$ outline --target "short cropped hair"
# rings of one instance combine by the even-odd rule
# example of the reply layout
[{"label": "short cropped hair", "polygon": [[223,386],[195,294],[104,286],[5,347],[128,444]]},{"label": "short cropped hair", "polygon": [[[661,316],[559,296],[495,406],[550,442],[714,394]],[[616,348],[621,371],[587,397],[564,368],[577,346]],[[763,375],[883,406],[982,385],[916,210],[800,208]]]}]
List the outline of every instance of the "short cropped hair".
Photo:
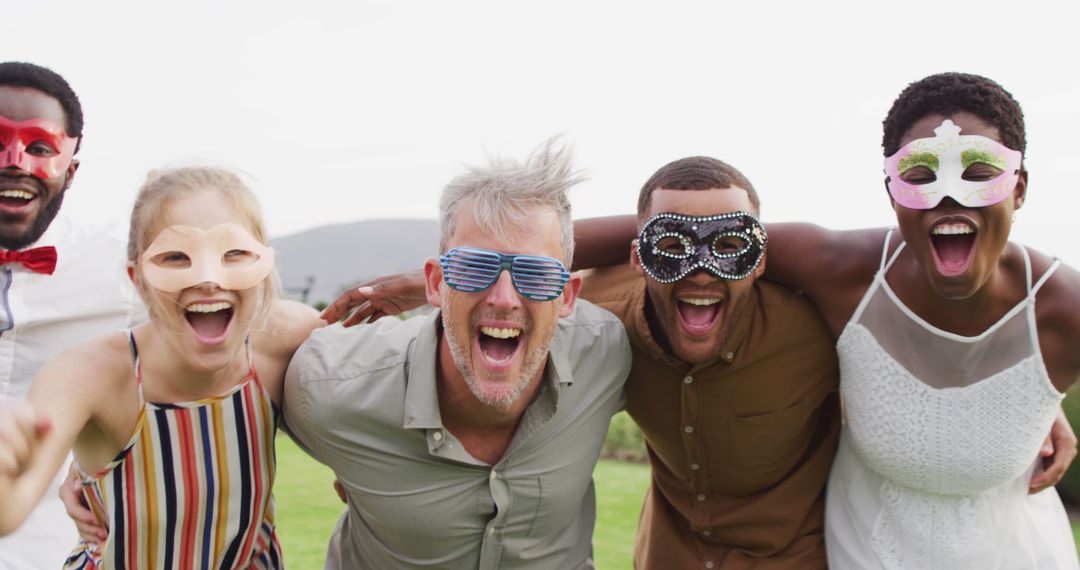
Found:
[{"label": "short cropped hair", "polygon": [[0,85],[4,86],[32,88],[42,92],[57,100],[60,104],[65,114],[66,122],[64,126],[67,135],[74,138],[79,138],[80,145],[83,129],[83,114],[81,104],[76,94],[64,78],[50,69],[30,63],[29,62],[0,62]]},{"label": "short cropped hair", "polygon": [[450,239],[455,232],[458,217],[464,208],[468,208],[479,227],[501,241],[509,241],[512,234],[529,231],[532,211],[536,207],[549,208],[557,213],[562,232],[561,239],[567,265],[572,264],[574,241],[571,208],[567,192],[573,186],[585,179],[584,173],[574,168],[571,148],[558,137],[552,137],[539,146],[522,162],[500,157],[492,157],[486,166],[469,166],[467,172],[455,178],[445,187],[440,200],[440,253],[446,253]]},{"label": "short cropped hair", "polygon": [[998,129],[1004,146],[1024,153],[1026,149],[1026,138],[1023,114],[1019,104],[1001,85],[987,78],[971,74],[948,72],[928,76],[907,86],[894,101],[883,122],[883,138],[882,143],[885,156],[891,156],[899,150],[901,139],[914,123],[930,114],[950,115],[962,111],[972,113]]},{"label": "short cropped hair", "polygon": [[638,218],[643,218],[650,209],[652,193],[657,189],[690,190],[727,189],[733,187],[743,188],[748,194],[756,216],[760,213],[760,200],[750,181],[735,168],[717,159],[701,156],[695,156],[681,159],[668,163],[654,173],[641,189],[638,202]]}]

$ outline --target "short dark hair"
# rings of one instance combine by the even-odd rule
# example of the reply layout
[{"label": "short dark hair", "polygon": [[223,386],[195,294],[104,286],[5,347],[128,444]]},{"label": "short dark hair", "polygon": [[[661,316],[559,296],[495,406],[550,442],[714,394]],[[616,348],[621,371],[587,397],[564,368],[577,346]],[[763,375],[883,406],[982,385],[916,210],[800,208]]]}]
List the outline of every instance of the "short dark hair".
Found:
[{"label": "short dark hair", "polygon": [[50,69],[30,63],[29,62],[0,62],[0,85],[4,86],[32,88],[51,96],[59,102],[65,114],[66,120],[65,129],[68,136],[79,138],[81,143],[83,127],[83,114],[80,101],[75,93],[64,78]]},{"label": "short dark hair", "polygon": [[970,74],[949,72],[932,75],[908,85],[895,100],[883,123],[883,148],[885,156],[891,156],[898,151],[902,137],[915,122],[930,114],[950,115],[962,111],[972,113],[998,129],[1004,146],[1024,153],[1026,149],[1026,139],[1023,115],[1019,104],[1010,93],[997,83],[987,78]]},{"label": "short dark hair", "polygon": [[735,168],[717,159],[701,156],[695,156],[681,159],[668,163],[653,174],[640,191],[638,203],[638,216],[644,216],[650,207],[652,194],[656,189],[687,190],[707,190],[716,188],[725,189],[735,186],[744,189],[748,194],[756,215],[760,209],[760,201],[757,194],[749,180]]}]

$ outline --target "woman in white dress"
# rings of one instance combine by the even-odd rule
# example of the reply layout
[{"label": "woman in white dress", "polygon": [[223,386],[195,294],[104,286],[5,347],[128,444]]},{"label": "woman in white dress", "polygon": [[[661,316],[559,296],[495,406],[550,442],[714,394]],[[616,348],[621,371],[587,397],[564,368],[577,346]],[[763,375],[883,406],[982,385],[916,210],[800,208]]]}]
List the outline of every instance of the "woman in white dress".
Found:
[{"label": "woman in white dress", "polygon": [[1007,240],[1014,216],[1027,197],[1024,126],[1019,104],[1002,87],[983,77],[953,73],[930,76],[907,87],[894,103],[885,121],[886,186],[897,216],[898,230],[831,231],[805,224],[770,225],[769,276],[802,289],[816,301],[838,339],[845,424],[827,492],[826,539],[829,562],[832,568],[993,569],[1078,567],[1075,543],[1060,499],[1053,489],[1029,494],[1032,471],[1041,466],[1040,447],[1058,413],[1061,398],[1080,374],[1080,274],[1050,257]]}]

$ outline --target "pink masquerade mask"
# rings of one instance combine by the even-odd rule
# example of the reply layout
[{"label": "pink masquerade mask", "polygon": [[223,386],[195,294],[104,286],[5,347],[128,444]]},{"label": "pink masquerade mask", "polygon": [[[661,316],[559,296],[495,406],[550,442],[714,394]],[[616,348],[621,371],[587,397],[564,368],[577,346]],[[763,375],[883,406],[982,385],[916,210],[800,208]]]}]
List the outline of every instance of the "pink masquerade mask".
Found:
[{"label": "pink masquerade mask", "polygon": [[40,179],[49,179],[57,177],[65,171],[71,163],[78,139],[68,136],[61,125],[45,119],[34,119],[23,121],[14,121],[0,114],[0,169],[15,166],[32,174]]},{"label": "pink masquerade mask", "polygon": [[[966,207],[982,207],[999,203],[1011,194],[1018,180],[1022,154],[986,137],[977,135],[960,135],[961,128],[946,118],[936,130],[934,137],[913,140],[885,160],[886,183],[892,198],[902,206],[913,209],[932,209],[946,196]],[[995,167],[1000,173],[987,180],[964,180],[964,172],[975,163]],[[904,179],[904,174],[919,169],[917,175]],[[933,175],[923,175],[929,171]]]},{"label": "pink masquerade mask", "polygon": [[175,292],[207,282],[212,282],[227,290],[242,290],[256,286],[270,274],[274,263],[274,250],[260,242],[247,230],[236,224],[222,224],[206,230],[190,226],[176,225],[167,227],[158,234],[142,256],[142,271],[145,279],[152,287],[167,292]]}]

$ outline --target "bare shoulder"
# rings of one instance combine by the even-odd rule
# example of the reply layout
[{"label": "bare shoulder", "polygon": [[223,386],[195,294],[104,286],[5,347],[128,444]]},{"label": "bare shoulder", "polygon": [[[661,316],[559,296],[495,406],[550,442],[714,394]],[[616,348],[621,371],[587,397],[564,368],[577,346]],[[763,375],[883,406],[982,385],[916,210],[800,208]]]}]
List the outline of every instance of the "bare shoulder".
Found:
[{"label": "bare shoulder", "polygon": [[253,333],[253,345],[261,352],[268,356],[289,359],[295,351],[310,335],[313,330],[326,325],[326,322],[319,318],[317,311],[311,307],[295,301],[280,299],[275,300],[264,325]]},{"label": "bare shoulder", "polygon": [[[1036,294],[1036,314],[1039,339],[1044,359],[1052,379],[1059,390],[1065,390],[1080,378],[1080,331],[1080,287],[1080,272],[1063,262],[1044,283]],[[1033,281],[1037,282],[1050,269],[1055,258],[1029,248],[1031,256]]]},{"label": "bare shoulder", "polygon": [[[768,225],[769,241],[766,262],[765,279],[805,292],[823,314],[833,334],[838,335],[864,294],[880,264],[887,230],[882,228],[837,231],[810,224],[799,223]],[[890,251],[894,249],[901,239],[895,234],[890,240]]]},{"label": "bare shoulder", "polygon": [[135,393],[133,389],[134,378],[130,348],[125,335],[120,332],[88,341],[59,354],[41,367],[34,379],[28,398],[35,407],[52,418],[59,431],[72,437],[81,430],[84,424],[94,418],[99,419],[114,412],[118,402],[123,400],[119,395]]},{"label": "bare shoulder", "polygon": [[313,308],[298,302],[278,299],[274,303],[264,325],[252,333],[252,345],[255,353],[256,367],[264,384],[274,401],[280,405],[282,401],[282,382],[290,361],[299,346],[305,342],[313,331],[326,325]]},{"label": "bare shoulder", "polygon": [[81,393],[107,394],[132,376],[132,360],[130,347],[125,334],[118,332],[81,343],[59,354],[44,364],[34,379],[33,389],[56,389]]}]

